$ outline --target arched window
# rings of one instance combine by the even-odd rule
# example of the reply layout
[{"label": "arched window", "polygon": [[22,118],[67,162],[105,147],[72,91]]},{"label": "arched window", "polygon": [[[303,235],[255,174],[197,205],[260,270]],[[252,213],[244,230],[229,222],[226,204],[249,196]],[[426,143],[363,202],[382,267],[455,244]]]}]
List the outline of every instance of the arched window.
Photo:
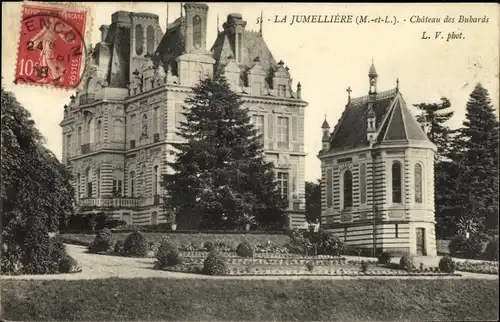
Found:
[{"label": "arched window", "polygon": [[129,196],[131,197],[135,197],[135,172],[133,171],[132,170],[129,174]]},{"label": "arched window", "polygon": [[123,142],[124,138],[124,128],[123,123],[121,120],[117,119],[115,119],[113,125],[113,141],[116,142]]},{"label": "arched window", "polygon": [[118,197],[122,196],[123,194],[123,173],[121,170],[115,169],[113,172],[113,181],[112,192],[113,196]]},{"label": "arched window", "polygon": [[142,25],[137,25],[135,29],[135,46],[136,54],[140,56],[141,55],[143,54],[144,50],[143,45],[144,47],[144,33]]},{"label": "arched window", "polygon": [[159,167],[158,165],[154,165],[153,170],[152,181],[153,195],[158,195],[159,193],[159,181],[160,183],[159,176]]},{"label": "arched window", "polygon": [[101,182],[100,177],[100,169],[98,169],[96,173],[96,187],[97,197],[100,197],[100,190],[101,192],[100,186]]},{"label": "arched window", "polygon": [[352,174],[350,170],[346,170],[344,174],[343,179],[343,202],[344,208],[348,208],[353,206],[352,184]]},{"label": "arched window", "polygon": [[200,16],[197,15],[193,17],[193,45],[195,49],[199,49],[201,48],[202,40],[202,22]]},{"label": "arched window", "polygon": [[414,171],[415,189],[415,203],[422,203],[423,201],[423,182],[422,167],[421,165],[417,163],[414,167]]},{"label": "arched window", "polygon": [[92,117],[88,122],[87,132],[88,136],[88,142],[86,143],[93,143],[94,141],[94,123]]},{"label": "arched window", "polygon": [[401,203],[402,201],[402,181],[401,164],[398,162],[394,162],[392,166],[392,202],[395,203]]},{"label": "arched window", "polygon": [[147,53],[151,55],[152,55],[154,50],[155,34],[153,26],[148,26],[147,29]]},{"label": "arched window", "polygon": [[87,198],[92,198],[92,173],[90,169],[91,168],[87,168],[86,173],[86,193]]},{"label": "arched window", "polygon": [[82,144],[82,127],[80,127],[78,128],[77,141],[77,149],[80,149],[80,147]]},{"label": "arched window", "polygon": [[101,135],[102,137],[102,124],[101,120],[98,120],[96,128],[96,142],[101,142],[102,140]]}]

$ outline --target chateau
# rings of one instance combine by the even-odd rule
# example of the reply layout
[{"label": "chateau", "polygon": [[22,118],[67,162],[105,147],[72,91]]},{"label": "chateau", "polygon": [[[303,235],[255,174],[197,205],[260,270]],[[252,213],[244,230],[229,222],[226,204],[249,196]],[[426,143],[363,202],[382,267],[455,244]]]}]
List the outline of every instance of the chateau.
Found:
[{"label": "chateau", "polygon": [[264,41],[261,24],[259,32],[246,30],[246,23],[240,14],[229,14],[220,31],[217,25],[217,37],[211,49],[207,50],[206,43],[208,5],[196,3],[185,3],[180,17],[172,23],[168,23],[164,34],[159,25],[159,17],[155,14],[118,11],[111,16],[111,24],[100,26],[101,40],[92,51],[90,73],[83,90],[79,91],[64,108],[64,118],[61,124],[63,135],[63,161],[73,173],[79,213],[104,211],[133,225],[143,225],[173,222],[173,218],[166,218],[161,196],[165,193],[160,185],[161,175],[170,172],[165,163],[173,161],[174,154],[169,143],[183,142],[176,133],[178,126],[185,118],[185,99],[199,80],[223,71],[233,90],[241,95],[245,107],[249,109],[253,123],[261,134],[266,156],[275,166],[278,183],[282,196],[288,200],[289,227],[297,227],[305,222],[304,177],[304,111],[308,103],[302,100],[300,82],[294,89],[288,67],[281,60],[277,62]]},{"label": "chateau", "polygon": [[348,88],[349,98],[342,115],[332,133],[326,119],[322,126],[322,148],[318,156],[321,161],[322,177],[322,226],[336,233],[350,245],[360,248],[369,253],[377,254],[383,251],[421,255],[436,256],[434,204],[434,160],[435,146],[427,137],[424,131],[407,107],[399,88],[399,80],[395,89],[378,92],[377,87],[378,74],[373,63],[368,74],[369,88],[368,95],[357,98],[350,98],[350,88]]}]

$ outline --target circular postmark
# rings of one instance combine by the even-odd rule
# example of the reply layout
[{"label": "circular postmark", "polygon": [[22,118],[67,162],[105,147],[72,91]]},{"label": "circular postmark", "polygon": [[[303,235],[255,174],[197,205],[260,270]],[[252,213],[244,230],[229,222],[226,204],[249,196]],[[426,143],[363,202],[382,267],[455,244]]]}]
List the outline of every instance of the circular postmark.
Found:
[{"label": "circular postmark", "polygon": [[66,10],[60,8],[38,7],[24,7],[20,35],[15,78],[14,83],[50,85],[54,87],[73,88],[79,87],[87,68],[86,60],[88,51],[84,39],[86,20],[86,12],[82,11]]}]

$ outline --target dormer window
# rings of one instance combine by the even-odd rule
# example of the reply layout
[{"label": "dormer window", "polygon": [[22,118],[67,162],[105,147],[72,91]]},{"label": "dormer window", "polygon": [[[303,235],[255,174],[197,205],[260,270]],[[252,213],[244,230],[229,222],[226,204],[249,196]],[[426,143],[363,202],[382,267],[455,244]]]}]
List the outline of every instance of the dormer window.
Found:
[{"label": "dormer window", "polygon": [[282,97],[286,97],[286,85],[278,85],[278,96]]}]

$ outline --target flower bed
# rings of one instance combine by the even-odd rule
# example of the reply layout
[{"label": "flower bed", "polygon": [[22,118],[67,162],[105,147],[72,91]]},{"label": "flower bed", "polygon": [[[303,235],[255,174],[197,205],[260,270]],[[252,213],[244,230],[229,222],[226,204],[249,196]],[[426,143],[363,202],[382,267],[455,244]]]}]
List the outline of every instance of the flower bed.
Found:
[{"label": "flower bed", "polygon": [[[328,259],[337,260],[338,257],[328,255],[308,256],[304,256],[299,254],[265,253],[255,253],[254,258],[279,259],[302,259],[306,260],[321,259],[330,260]],[[201,257],[205,258],[210,252],[204,251],[183,251],[180,249],[183,257]],[[228,251],[224,252],[220,250],[226,258],[234,257],[239,258],[236,253]]]},{"label": "flower bed", "polygon": [[[287,266],[296,265],[306,265],[306,263],[311,262],[315,265],[320,266],[346,265],[345,258],[330,259],[304,258],[291,259],[269,258],[252,258],[230,257],[225,257],[225,261],[229,264],[248,265],[248,264],[267,265],[273,265],[278,266],[283,265]],[[203,263],[205,257],[199,256],[201,257],[183,257],[186,263],[191,263],[196,264]]]},{"label": "flower bed", "polygon": [[488,274],[498,274],[499,272],[498,266],[498,262],[474,262],[466,261],[462,262],[457,261],[455,262],[456,266],[456,270],[459,271],[475,273]]}]

